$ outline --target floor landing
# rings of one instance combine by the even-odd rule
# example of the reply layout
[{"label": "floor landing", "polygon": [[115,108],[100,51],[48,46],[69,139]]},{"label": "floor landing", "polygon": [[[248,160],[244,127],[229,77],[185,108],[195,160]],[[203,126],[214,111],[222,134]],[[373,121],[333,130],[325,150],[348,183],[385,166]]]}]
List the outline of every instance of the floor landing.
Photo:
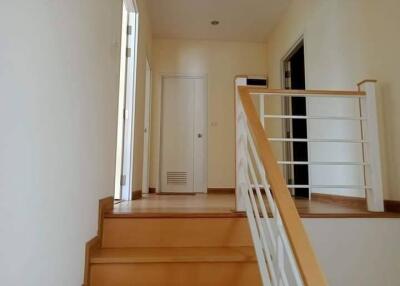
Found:
[{"label": "floor landing", "polygon": [[[234,211],[235,207],[235,198],[234,194],[206,194],[184,195],[170,195],[149,194],[143,195],[142,199],[126,202],[119,202],[115,204],[113,210],[106,213],[106,217],[177,217],[181,216],[202,217],[221,217],[244,216],[244,213],[238,213]],[[372,217],[370,218],[400,217],[400,213],[381,212],[381,213],[367,211],[365,203],[359,200],[355,201],[351,199],[331,200],[316,198],[310,199],[294,199],[295,204],[301,217],[306,218],[352,218]]]}]

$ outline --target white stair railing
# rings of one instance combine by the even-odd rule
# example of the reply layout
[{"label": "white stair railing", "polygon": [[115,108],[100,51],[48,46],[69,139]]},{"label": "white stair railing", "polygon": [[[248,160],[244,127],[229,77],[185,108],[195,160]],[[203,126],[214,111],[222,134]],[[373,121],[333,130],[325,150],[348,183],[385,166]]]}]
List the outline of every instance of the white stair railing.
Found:
[{"label": "white stair railing", "polygon": [[297,285],[304,285],[287,237],[279,211],[272,196],[270,188],[265,175],[264,169],[249,130],[247,139],[250,147],[247,155],[248,161],[249,173],[246,178],[247,183],[242,186],[242,190],[244,197],[246,212],[250,225],[257,256],[259,262],[260,272],[262,277],[263,285],[282,285],[286,286]]},{"label": "white stair railing", "polygon": [[[281,286],[320,286],[327,285],[324,275],[320,268],[305,230],[290,194],[289,188],[350,188],[366,190],[369,210],[382,211],[383,207],[377,117],[376,112],[375,83],[371,81],[365,81],[360,84],[359,91],[336,92],[332,91],[292,91],[238,86],[236,97],[236,118],[237,122],[236,137],[237,210],[244,210],[247,215],[263,285]],[[263,122],[265,118],[295,118],[318,120],[360,120],[361,139],[303,139],[307,141],[361,144],[363,161],[359,162],[345,161],[276,161],[270,142],[277,141],[296,141],[296,138],[269,138]],[[354,98],[360,101],[360,117],[342,116],[310,116],[266,115],[263,108],[257,113],[252,97],[254,95],[262,97],[271,95],[286,96],[296,96]],[[364,185],[287,185],[280,167],[289,164],[362,166],[365,172]]]},{"label": "white stair railing", "polygon": [[238,200],[247,214],[263,285],[280,286],[304,285],[309,286],[322,286],[327,285],[297,211],[276,160],[264,129],[259,119],[250,95],[250,89],[245,87],[239,87],[240,105],[235,105],[242,110],[238,118],[241,123],[241,132],[237,138],[237,148],[244,148],[244,154],[237,161],[239,177],[238,191],[239,196]]},{"label": "white stair railing", "polygon": [[[309,199],[312,193],[331,193],[337,195],[366,197],[368,210],[378,212],[384,211],[382,178],[375,89],[375,81],[366,80],[360,83],[358,91],[286,90],[274,90],[263,88],[249,87],[249,93],[259,104],[258,116],[264,129],[266,120],[274,124],[279,124],[286,120],[305,120],[309,134],[308,138],[293,138],[291,131],[288,137],[268,137],[269,142],[278,144],[291,154],[295,143],[302,142],[307,144],[308,160],[298,161],[287,155],[277,163],[285,168],[287,185],[290,190],[301,189],[309,189]],[[266,114],[265,104],[270,97],[305,97],[307,103],[314,106],[308,115]],[[237,160],[245,158],[247,147],[247,142],[239,142],[238,139],[246,135],[246,119],[237,93]],[[301,165],[306,166],[309,173],[309,184],[296,184],[293,179],[294,168]],[[244,182],[244,178],[240,175],[241,170],[237,166],[237,185]],[[315,107],[321,107],[323,109],[329,109],[326,115]],[[237,205],[244,210],[239,201]]]}]

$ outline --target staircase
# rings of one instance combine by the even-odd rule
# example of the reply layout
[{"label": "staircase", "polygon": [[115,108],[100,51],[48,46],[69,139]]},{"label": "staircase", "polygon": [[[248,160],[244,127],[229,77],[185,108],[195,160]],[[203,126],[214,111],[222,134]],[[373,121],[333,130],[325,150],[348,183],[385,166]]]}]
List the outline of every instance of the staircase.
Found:
[{"label": "staircase", "polygon": [[229,214],[225,216],[219,214],[216,218],[209,214],[203,217],[186,214],[170,216],[165,214],[147,216],[142,214],[138,216],[116,215],[106,211],[102,214],[101,241],[92,248],[88,260],[88,277],[86,286],[165,285],[177,286],[182,285],[216,285],[220,286],[261,285],[260,277],[247,219],[241,215]]},{"label": "staircase", "polygon": [[[107,207],[100,207],[100,219],[98,238],[87,245],[85,286],[171,285],[232,286],[248,285],[281,286],[325,286],[327,282],[290,194],[289,188],[330,189],[362,189],[367,195],[368,210],[378,212],[383,211],[382,184],[379,149],[375,91],[375,81],[360,82],[358,91],[299,91],[275,90],[242,86],[237,83],[236,102],[236,210],[246,212],[245,217],[240,213],[213,214],[129,213],[112,213],[112,199]],[[268,115],[257,111],[252,96],[302,97],[354,101],[358,107],[358,116],[300,116],[302,120],[336,120],[360,122],[358,129],[361,138],[270,138],[263,123],[265,118],[283,119],[300,117],[288,115]],[[277,161],[270,142],[291,142],[357,144],[362,155],[362,161]],[[286,164],[362,166],[362,185],[287,185],[280,166]],[[332,149],[325,147],[327,152]]]}]

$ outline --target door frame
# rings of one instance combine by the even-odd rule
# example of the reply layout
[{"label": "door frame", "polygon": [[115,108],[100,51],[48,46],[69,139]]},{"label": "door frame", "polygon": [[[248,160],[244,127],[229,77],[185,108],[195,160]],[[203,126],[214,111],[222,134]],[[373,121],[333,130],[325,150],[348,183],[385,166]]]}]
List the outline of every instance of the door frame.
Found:
[{"label": "door frame", "polygon": [[[120,85],[118,115],[118,123],[116,157],[115,189],[114,196],[115,199],[128,200],[132,200],[133,160],[133,150],[135,118],[136,88],[137,62],[139,22],[139,14],[135,0],[122,0],[123,17],[127,17],[122,21],[121,38],[121,54]],[[127,15],[124,15],[126,11]]]},{"label": "door frame", "polygon": [[192,74],[160,73],[160,83],[161,87],[160,98],[160,112],[159,125],[160,123],[158,152],[159,154],[158,158],[157,183],[156,192],[161,194],[162,176],[162,150],[163,128],[162,119],[163,121],[164,84],[164,80],[168,78],[177,78],[198,79],[202,79],[204,83],[204,110],[203,117],[204,122],[203,142],[204,140],[203,150],[204,154],[203,159],[203,174],[202,193],[207,193],[208,181],[208,78],[207,74]]},{"label": "door frame", "polygon": [[152,72],[150,64],[148,57],[146,57],[146,64],[145,87],[145,102],[144,119],[143,142],[143,161],[142,184],[142,193],[149,193],[149,186],[150,164],[150,152],[151,130],[151,119],[152,87]]},{"label": "door frame", "polygon": [[[306,58],[305,39],[303,33],[293,44],[289,49],[287,53],[281,58],[281,89],[289,89],[292,87],[288,87],[286,74],[287,68],[287,63],[290,58],[303,46],[304,52],[304,66],[306,72]],[[292,97],[283,97],[281,103],[282,114],[292,114]],[[286,119],[282,125],[282,134],[286,137],[288,131],[293,138],[293,127],[291,119]],[[284,160],[289,161],[293,161],[293,142],[287,147],[283,148],[283,152]],[[284,169],[284,174],[287,181],[289,178],[293,180],[292,184],[294,184],[294,165],[287,165]],[[307,143],[308,161],[310,160],[311,153],[309,143]],[[312,185],[311,179],[311,175],[310,166],[307,167],[309,168],[308,179],[309,185]],[[312,189],[309,187],[309,200],[311,197]],[[292,195],[296,194],[295,193],[295,189],[290,189]],[[306,108],[308,111],[308,102],[306,98]],[[309,122],[307,119],[307,130],[309,130]],[[305,86],[307,83],[305,77]]]}]

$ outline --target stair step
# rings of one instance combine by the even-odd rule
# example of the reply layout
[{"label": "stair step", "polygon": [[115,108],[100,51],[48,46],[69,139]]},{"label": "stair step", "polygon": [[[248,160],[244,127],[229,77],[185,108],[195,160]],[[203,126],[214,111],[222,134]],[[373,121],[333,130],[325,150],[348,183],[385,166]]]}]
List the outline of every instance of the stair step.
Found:
[{"label": "stair step", "polygon": [[96,249],[93,253],[91,259],[91,264],[97,264],[116,263],[120,264],[129,263],[167,263],[190,262],[252,262],[256,261],[254,251],[252,247],[190,247],[178,248],[174,247],[168,248],[160,248],[155,248],[103,248]]},{"label": "stair step", "polygon": [[166,286],[246,286],[250,285],[255,286],[261,285],[259,272],[253,248],[249,247],[185,247],[183,248],[133,248],[97,249],[93,252],[90,262],[90,286],[97,286]]},{"label": "stair step", "polygon": [[137,217],[124,217],[120,218],[110,217],[105,217],[103,225],[102,248],[123,248],[146,247],[230,247],[253,246],[248,224],[247,218],[243,217],[147,217],[143,218]]}]

